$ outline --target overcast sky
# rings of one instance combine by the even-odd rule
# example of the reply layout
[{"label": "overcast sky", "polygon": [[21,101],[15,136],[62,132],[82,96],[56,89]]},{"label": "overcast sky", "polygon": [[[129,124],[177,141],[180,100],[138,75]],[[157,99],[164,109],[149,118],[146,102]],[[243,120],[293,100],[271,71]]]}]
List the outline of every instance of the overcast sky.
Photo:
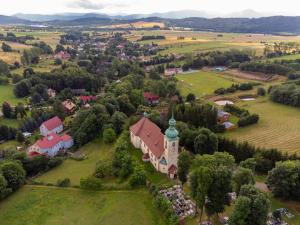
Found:
[{"label": "overcast sky", "polygon": [[0,14],[11,15],[17,13],[34,13],[43,14],[67,12],[92,12],[116,14],[120,13],[125,14],[143,13],[162,12],[187,9],[200,10],[211,12],[219,12],[223,14],[250,9],[260,12],[270,12],[285,15],[300,15],[300,0],[239,0],[0,0],[1,5]]}]

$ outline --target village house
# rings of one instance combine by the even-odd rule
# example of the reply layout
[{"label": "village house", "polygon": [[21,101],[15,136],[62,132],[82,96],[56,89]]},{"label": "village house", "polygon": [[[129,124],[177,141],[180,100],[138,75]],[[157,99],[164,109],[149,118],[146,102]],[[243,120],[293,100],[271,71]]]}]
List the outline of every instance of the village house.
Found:
[{"label": "village house", "polygon": [[150,92],[144,92],[144,100],[150,105],[155,105],[159,103],[159,96],[156,95]]},{"label": "village house", "polygon": [[49,88],[47,91],[47,93],[50,98],[54,98],[56,95],[56,91],[52,89]]},{"label": "village house", "polygon": [[74,142],[72,137],[66,134],[59,136],[58,134],[54,133],[50,133],[44,137],[39,140],[33,145],[28,149],[28,154],[31,158],[32,157],[39,155],[46,155],[50,157],[55,157],[58,153],[63,152],[70,148],[74,145]]},{"label": "village house", "polygon": [[222,110],[218,110],[217,117],[219,123],[223,123],[228,121],[230,117],[230,113],[226,112]]},{"label": "village house", "polygon": [[53,58],[56,59],[63,59],[67,60],[71,58],[71,55],[69,53],[62,51],[60,51],[60,52],[54,55]]},{"label": "village house", "polygon": [[61,133],[63,130],[63,123],[60,119],[60,118],[56,116],[48,120],[41,124],[40,129],[40,133],[42,136],[46,136],[51,133]]},{"label": "village house", "polygon": [[169,77],[183,72],[182,68],[168,68],[166,69],[165,70],[164,75],[165,77]]},{"label": "village house", "polygon": [[93,101],[96,101],[97,97],[95,96],[80,96],[80,100],[83,105],[84,105]]},{"label": "village house", "polygon": [[143,161],[147,162],[148,160],[153,165],[156,170],[167,175],[174,180],[177,176],[177,165],[178,157],[179,141],[178,132],[175,127],[177,123],[173,117],[169,120],[169,128],[165,132],[165,134],[162,133],[159,127],[148,119],[146,114],[144,117],[137,122],[137,123],[130,127],[130,131],[131,141],[135,148],[141,149],[143,153]]},{"label": "village house", "polygon": [[63,102],[62,103],[62,104],[64,108],[66,113],[70,115],[74,114],[76,110],[76,106],[71,100],[67,100]]}]

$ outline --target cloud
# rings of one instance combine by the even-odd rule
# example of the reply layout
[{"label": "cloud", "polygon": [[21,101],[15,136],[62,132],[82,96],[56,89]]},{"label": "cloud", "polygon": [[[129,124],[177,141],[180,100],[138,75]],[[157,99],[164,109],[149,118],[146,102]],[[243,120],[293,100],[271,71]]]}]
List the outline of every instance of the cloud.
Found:
[{"label": "cloud", "polygon": [[96,2],[89,0],[77,0],[75,1],[69,2],[67,5],[70,7],[74,8],[78,8],[88,10],[101,10],[107,8],[116,8],[123,7],[127,6],[124,4],[120,4],[104,3]]}]

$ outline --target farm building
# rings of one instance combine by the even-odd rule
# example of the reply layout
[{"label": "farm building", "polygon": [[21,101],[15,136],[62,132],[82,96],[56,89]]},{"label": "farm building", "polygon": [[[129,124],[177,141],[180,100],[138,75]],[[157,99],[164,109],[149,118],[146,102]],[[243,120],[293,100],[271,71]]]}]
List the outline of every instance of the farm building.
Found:
[{"label": "farm building", "polygon": [[40,129],[40,133],[42,136],[46,136],[51,133],[59,133],[63,131],[63,124],[59,117],[56,116],[48,120],[41,124]]},{"label": "farm building", "polygon": [[40,155],[46,155],[50,157],[54,157],[55,156],[60,152],[62,152],[72,147],[74,143],[73,138],[65,133],[63,136],[59,136],[59,135],[55,133],[51,133],[39,140],[33,145],[30,147],[28,152],[29,156]]},{"label": "farm building", "polygon": [[171,178],[177,178],[177,167],[178,155],[179,141],[178,132],[175,127],[176,126],[176,122],[173,117],[169,121],[169,126],[164,135],[161,131],[159,127],[148,119],[146,115],[141,119],[137,123],[130,127],[130,131],[131,141],[133,145],[137,148],[142,150],[143,154],[143,161],[147,162],[151,162],[155,169],[160,172],[166,174]]}]

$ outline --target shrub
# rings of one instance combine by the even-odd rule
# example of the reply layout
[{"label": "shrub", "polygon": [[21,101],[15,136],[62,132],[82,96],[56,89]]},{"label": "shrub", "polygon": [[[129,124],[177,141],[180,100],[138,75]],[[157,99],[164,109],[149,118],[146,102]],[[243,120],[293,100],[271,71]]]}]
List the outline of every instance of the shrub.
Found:
[{"label": "shrub", "polygon": [[131,186],[131,187],[135,187],[144,186],[146,185],[146,179],[147,179],[145,170],[142,168],[138,166],[136,166],[134,171],[130,178],[129,182]]},{"label": "shrub", "polygon": [[104,130],[103,134],[103,138],[104,142],[108,144],[113,143],[116,139],[116,134],[114,130],[115,129],[109,128],[108,128]]},{"label": "shrub", "polygon": [[108,177],[112,175],[112,166],[111,162],[106,160],[102,160],[97,163],[96,168],[94,174],[95,177],[100,178]]},{"label": "shrub", "polygon": [[86,178],[81,178],[80,181],[80,188],[83,189],[88,190],[92,190],[96,191],[97,190],[101,190],[102,186],[102,181],[98,178],[91,176]]},{"label": "shrub", "polygon": [[259,89],[258,87],[257,94],[257,95],[261,96],[265,96],[266,94],[266,90],[264,88],[260,87]]},{"label": "shrub", "polygon": [[61,157],[52,157],[54,158],[50,158],[47,165],[48,165],[49,168],[53,168],[58,166],[62,164],[63,162],[63,158]]},{"label": "shrub", "polygon": [[57,186],[62,187],[69,187],[71,182],[70,183],[70,179],[69,178],[65,178],[61,180],[60,178],[57,182]]},{"label": "shrub", "polygon": [[249,125],[256,124],[258,122],[259,118],[260,117],[256,114],[252,114],[252,115],[243,116],[238,122],[238,126],[240,127],[244,127]]}]

